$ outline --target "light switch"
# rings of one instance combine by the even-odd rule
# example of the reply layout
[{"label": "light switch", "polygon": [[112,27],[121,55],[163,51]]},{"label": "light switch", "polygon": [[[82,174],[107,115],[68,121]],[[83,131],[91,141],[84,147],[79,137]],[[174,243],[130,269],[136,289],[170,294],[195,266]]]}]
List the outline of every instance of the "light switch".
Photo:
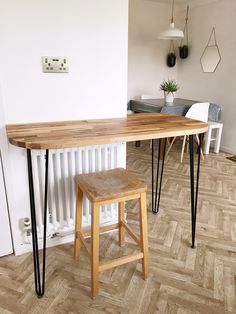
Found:
[{"label": "light switch", "polygon": [[68,73],[69,71],[68,66],[68,62],[67,58],[63,57],[48,57],[44,56],[43,58],[42,56],[42,64],[43,72],[48,73]]}]

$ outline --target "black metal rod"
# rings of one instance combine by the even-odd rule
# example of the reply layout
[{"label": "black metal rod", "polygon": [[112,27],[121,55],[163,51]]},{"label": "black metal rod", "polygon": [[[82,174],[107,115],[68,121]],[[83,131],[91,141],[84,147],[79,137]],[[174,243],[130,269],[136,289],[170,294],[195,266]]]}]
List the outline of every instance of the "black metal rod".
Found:
[{"label": "black metal rod", "polygon": [[159,182],[159,176],[160,160],[160,156],[161,146],[161,142],[159,139],[158,152],[157,169],[156,175],[155,192],[155,202],[154,206],[153,213],[157,214],[159,209],[158,207],[157,209],[157,197]]},{"label": "black metal rod", "polygon": [[193,222],[194,220],[193,233],[194,235],[192,243],[192,248],[194,248],[195,244],[195,240],[196,226],[197,210],[198,198],[199,182],[200,170],[201,154],[202,138],[200,135],[200,142],[198,146],[198,154],[197,171],[196,184],[195,199],[194,216]]},{"label": "black metal rod", "polygon": [[152,138],[152,210],[153,212],[154,204],[154,141]]},{"label": "black metal rod", "polygon": [[34,268],[35,288],[36,293],[40,292],[40,279],[39,264],[38,249],[37,230],[35,212],[35,204],[34,193],[33,178],[32,165],[31,154],[31,150],[27,148],[27,156],[28,176],[29,186],[30,206],[31,220],[32,236],[33,254]]},{"label": "black metal rod", "polygon": [[[162,166],[160,180],[159,189],[158,196],[157,211],[157,212],[159,211],[160,201],[161,194],[162,182],[163,176],[164,166],[165,160],[166,144],[166,137],[164,140],[164,148],[163,155]],[[159,146],[159,150],[161,150],[161,142],[160,140]]]},{"label": "black metal rod", "polygon": [[[27,154],[28,176],[29,185],[30,207],[31,218],[32,234],[33,255],[34,267],[35,290],[38,297],[42,297],[44,295],[45,287],[45,277],[46,255],[46,238],[47,216],[47,204],[48,182],[48,158],[49,152],[50,151],[46,150],[45,165],[45,181],[44,204],[44,220],[43,243],[43,256],[42,275],[41,279],[40,273],[39,252],[38,245],[37,228],[35,208],[35,200],[34,193],[33,176],[32,165],[31,150],[27,148]],[[40,282],[42,278],[42,283]]]},{"label": "black metal rod", "polygon": [[194,168],[194,140],[193,135],[189,135],[189,141],[190,161],[190,177],[191,197],[191,215],[192,235],[192,246],[190,247],[194,248],[195,246],[195,239],[196,227],[197,209],[198,201],[199,181],[200,173],[201,153],[202,139],[202,135],[200,135],[200,140],[198,146],[198,159],[197,164],[196,185],[196,189],[195,191]]},{"label": "black metal rod", "polygon": [[46,240],[47,222],[47,210],[48,192],[48,163],[49,155],[49,151],[47,148],[45,158],[45,181],[44,200],[44,223],[43,242],[43,271],[42,278],[43,276],[42,285],[42,292],[44,295],[45,287],[45,276],[46,258]]},{"label": "black metal rod", "polygon": [[[166,139],[159,139],[158,157],[157,164],[155,188],[154,187],[154,183],[152,186],[152,193],[153,197],[155,194],[155,201],[153,205],[152,206],[152,211],[155,215],[156,214],[159,212],[160,200],[161,194],[162,182],[164,167],[165,158],[166,144]],[[161,145],[162,147],[161,141],[164,140],[164,147],[161,169],[161,173],[160,170],[161,150]],[[153,168],[152,173],[154,173],[154,160],[153,163]],[[154,147],[153,150],[154,152]],[[160,179],[159,177],[160,175]],[[155,189],[155,193],[154,191]]]},{"label": "black metal rod", "polygon": [[192,248],[194,248],[195,242],[195,221],[194,223],[195,215],[195,206],[194,193],[195,195],[194,186],[194,144],[193,135],[190,135],[189,138],[189,146],[190,164],[190,184],[191,192],[190,190],[191,204],[191,217],[192,235]]}]

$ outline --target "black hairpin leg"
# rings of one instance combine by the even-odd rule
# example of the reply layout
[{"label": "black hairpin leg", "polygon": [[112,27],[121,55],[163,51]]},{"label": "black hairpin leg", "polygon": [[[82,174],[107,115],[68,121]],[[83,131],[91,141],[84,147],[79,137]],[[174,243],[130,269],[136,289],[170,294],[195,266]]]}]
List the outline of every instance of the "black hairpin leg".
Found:
[{"label": "black hairpin leg", "polygon": [[189,138],[189,142],[190,162],[190,176],[191,196],[191,214],[192,234],[192,248],[194,248],[195,244],[195,236],[196,226],[197,206],[198,197],[199,179],[200,169],[201,151],[202,137],[200,134],[200,142],[198,146],[198,156],[197,169],[196,186],[196,190],[195,190],[194,169],[194,136],[190,134]]},{"label": "black hairpin leg", "polygon": [[[156,179],[156,183],[154,178],[155,174],[154,155],[155,149],[154,144],[154,140],[152,140],[152,213],[157,214],[159,210],[160,202],[161,191],[163,174],[165,158],[166,144],[166,139],[159,139],[158,157],[157,164]],[[164,146],[163,153],[161,150],[161,141],[164,141]],[[160,162],[162,159],[161,172],[160,169]]]},{"label": "black hairpin leg", "polygon": [[45,287],[45,276],[46,254],[46,238],[47,216],[47,204],[48,182],[48,156],[49,152],[50,151],[46,150],[45,163],[45,180],[44,203],[44,220],[43,243],[43,254],[42,271],[41,275],[40,272],[39,251],[38,247],[37,228],[35,208],[35,199],[34,195],[33,176],[32,163],[31,154],[31,150],[27,148],[27,155],[28,175],[29,185],[30,207],[31,218],[32,234],[33,253],[34,267],[35,290],[38,297],[42,297],[44,295]]}]

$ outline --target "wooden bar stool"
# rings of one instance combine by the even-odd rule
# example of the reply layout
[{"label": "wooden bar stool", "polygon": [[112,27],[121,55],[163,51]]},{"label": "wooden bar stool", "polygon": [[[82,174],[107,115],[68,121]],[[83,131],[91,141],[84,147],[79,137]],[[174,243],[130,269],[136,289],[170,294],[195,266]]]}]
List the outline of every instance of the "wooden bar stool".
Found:
[{"label": "wooden bar stool", "polygon": [[[80,256],[80,248],[82,243],[90,259],[91,265],[91,293],[94,298],[97,294],[99,289],[98,278],[99,272],[127,263],[140,259],[142,259],[142,266],[144,278],[148,277],[149,270],[148,261],[147,219],[146,198],[147,185],[139,179],[130,171],[122,168],[111,170],[79,175],[75,177],[77,188],[76,217],[75,232],[74,257]],[[123,244],[126,231],[140,247],[141,252],[131,255],[118,258],[111,261],[99,264],[99,233],[115,229],[119,229],[119,246]],[[125,221],[124,216],[125,201],[133,199],[139,199],[140,207],[140,238],[134,233]],[[100,206],[106,204],[119,203],[119,219],[118,223],[111,226],[100,228],[99,224]],[[91,232],[81,232],[82,218],[82,206],[83,194],[85,194],[92,204],[91,221]],[[91,235],[91,249],[83,237]]]}]

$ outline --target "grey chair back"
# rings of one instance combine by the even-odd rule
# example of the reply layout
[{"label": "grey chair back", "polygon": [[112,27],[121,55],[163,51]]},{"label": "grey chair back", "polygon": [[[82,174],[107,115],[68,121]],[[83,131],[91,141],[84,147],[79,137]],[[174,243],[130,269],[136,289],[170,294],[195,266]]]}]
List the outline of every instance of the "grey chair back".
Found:
[{"label": "grey chair back", "polygon": [[221,121],[223,117],[223,114],[221,106],[216,104],[210,103],[208,118],[208,120],[212,121],[217,122]]}]

